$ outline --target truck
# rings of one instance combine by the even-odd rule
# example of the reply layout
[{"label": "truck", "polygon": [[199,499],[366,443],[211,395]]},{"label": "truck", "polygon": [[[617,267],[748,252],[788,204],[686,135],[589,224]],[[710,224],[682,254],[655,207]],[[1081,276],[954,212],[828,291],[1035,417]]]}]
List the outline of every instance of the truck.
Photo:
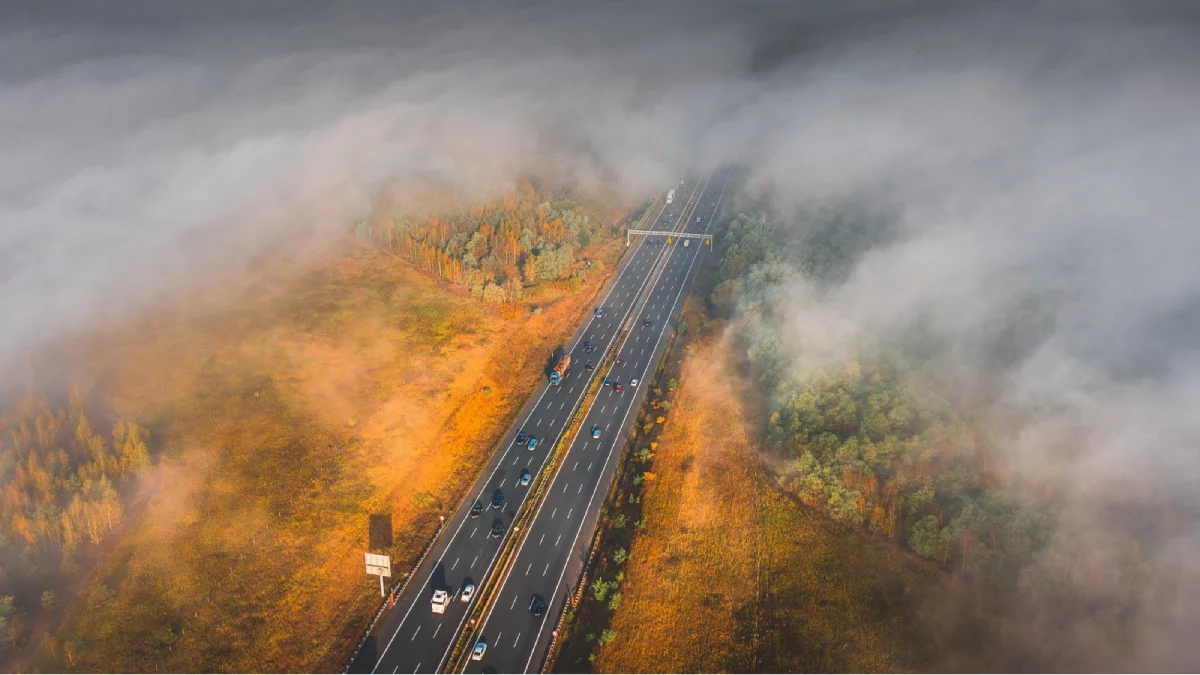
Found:
[{"label": "truck", "polygon": [[559,385],[568,372],[571,361],[570,354],[564,354],[554,368],[550,374],[550,384],[555,386]]},{"label": "truck", "polygon": [[448,591],[439,589],[433,594],[432,601],[432,610],[434,613],[441,614],[445,612],[445,610],[449,603],[450,599]]},{"label": "truck", "polygon": [[666,204],[671,204],[673,201],[675,190],[673,189],[668,192],[666,199]]}]

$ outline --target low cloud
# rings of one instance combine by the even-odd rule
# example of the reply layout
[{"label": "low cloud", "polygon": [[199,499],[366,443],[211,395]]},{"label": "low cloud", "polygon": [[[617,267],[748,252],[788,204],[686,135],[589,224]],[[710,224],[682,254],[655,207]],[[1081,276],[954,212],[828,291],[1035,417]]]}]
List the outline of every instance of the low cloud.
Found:
[{"label": "low cloud", "polygon": [[[570,179],[644,197],[688,169],[738,162],[788,210],[855,201],[877,205],[894,220],[894,237],[862,258],[847,283],[828,293],[793,281],[779,291],[788,308],[787,342],[804,358],[839,353],[866,334],[900,336],[917,325],[946,344],[946,371],[987,377],[996,407],[1026,413],[1005,443],[1019,472],[1059,482],[1079,531],[1106,532],[1105,514],[1128,502],[1176,509],[1186,524],[1148,537],[1150,566],[1195,579],[1200,380],[1196,348],[1200,317],[1200,189],[1200,28],[1193,4],[1168,2],[924,3],[699,3],[356,3],[332,9],[312,2],[251,10],[240,3],[41,3],[7,11],[0,36],[0,308],[6,321],[0,363],[9,366],[46,341],[101,320],[125,318],[161,292],[245,265],[262,251],[296,239],[340,236],[389,186],[427,180],[479,193],[502,189],[522,170],[552,167]],[[1126,667],[1196,666],[1182,637],[1197,628],[1194,611],[1147,603],[1132,633],[1147,638],[1127,653]],[[1068,458],[1051,450],[1065,433],[1082,442]]]}]

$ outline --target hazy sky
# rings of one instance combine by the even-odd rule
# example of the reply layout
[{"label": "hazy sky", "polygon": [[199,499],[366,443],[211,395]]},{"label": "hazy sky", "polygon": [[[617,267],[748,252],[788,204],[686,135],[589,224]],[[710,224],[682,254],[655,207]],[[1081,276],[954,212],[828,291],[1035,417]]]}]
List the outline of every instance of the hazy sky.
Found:
[{"label": "hazy sky", "polygon": [[[0,307],[5,320],[0,368],[42,342],[100,318],[125,316],[163,290],[242,264],[282,239],[342,233],[385,185],[432,179],[473,191],[503,187],[530,156],[563,152],[564,170],[583,182],[603,181],[636,196],[657,191],[684,169],[740,161],[788,207],[876,199],[894,213],[900,237],[868,255],[851,280],[833,295],[819,297],[796,281],[780,291],[789,301],[789,343],[811,354],[839,350],[863,332],[900,334],[917,322],[948,344],[946,365],[969,370],[986,364],[1001,404],[1029,414],[1007,447],[1020,469],[1057,480],[1091,518],[1079,525],[1104,530],[1103,508],[1127,498],[1175,503],[1194,518],[1200,489],[1200,263],[1200,5],[1190,2],[479,2],[192,2],[33,2],[0,9]],[[1179,637],[1196,628],[1195,611],[1165,615],[1149,602],[1139,629],[1155,626],[1130,663],[1197,666]],[[1156,565],[1180,565],[1194,575],[1200,539],[1196,520],[1149,552]],[[1048,449],[1067,432],[1084,437],[1086,450],[1066,461]],[[1015,327],[1022,345],[1001,364],[993,361],[1000,331]]]}]

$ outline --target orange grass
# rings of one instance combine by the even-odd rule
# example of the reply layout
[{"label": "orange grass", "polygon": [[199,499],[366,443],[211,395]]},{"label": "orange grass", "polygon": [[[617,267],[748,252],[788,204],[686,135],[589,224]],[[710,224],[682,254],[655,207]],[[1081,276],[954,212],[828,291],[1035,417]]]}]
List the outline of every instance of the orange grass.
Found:
[{"label": "orange grass", "polygon": [[[944,584],[940,575],[892,549],[831,523],[781,492],[755,455],[755,411],[747,407],[755,392],[728,367],[728,343],[711,335],[693,344],[696,353],[688,358],[651,466],[658,479],[645,484],[642,505],[647,527],[634,539],[621,588],[621,601],[609,625],[615,637],[595,652],[594,668],[601,672],[721,672],[824,671],[865,672],[978,667],[978,663],[955,661],[960,644],[981,628],[956,589]],[[963,621],[947,628],[948,612]],[[557,668],[568,671],[580,667],[561,662]]]},{"label": "orange grass", "polygon": [[138,324],[78,340],[65,357],[75,378],[119,412],[149,424],[161,454],[147,511],[92,579],[43,653],[42,666],[107,671],[339,671],[378,603],[378,585],[364,574],[362,558],[370,513],[391,513],[396,537],[393,568],[399,574],[414,559],[437,526],[437,514],[449,514],[499,436],[539,378],[546,357],[584,313],[601,275],[590,277],[583,292],[544,291],[536,315],[526,306],[495,311],[381,253],[360,250],[318,267],[279,262],[241,283],[221,284],[165,305]]}]

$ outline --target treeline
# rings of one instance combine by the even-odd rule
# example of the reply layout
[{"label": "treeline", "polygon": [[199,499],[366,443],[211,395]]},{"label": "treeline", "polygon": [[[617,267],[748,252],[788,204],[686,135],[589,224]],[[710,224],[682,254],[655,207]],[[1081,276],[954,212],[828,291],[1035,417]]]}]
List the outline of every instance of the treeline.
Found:
[{"label": "treeline", "polygon": [[552,194],[540,194],[527,180],[517,190],[503,198],[454,213],[422,220],[403,217],[364,220],[356,227],[356,236],[393,253],[422,269],[447,281],[469,288],[474,295],[489,303],[516,302],[523,298],[524,289],[542,282],[569,278],[576,269],[575,253],[596,239],[617,236],[617,222],[607,224],[587,207]]},{"label": "treeline", "polygon": [[0,653],[22,643],[28,617],[57,603],[55,588],[79,569],[89,547],[97,546],[107,534],[120,526],[124,514],[125,498],[136,478],[151,464],[146,431],[134,423],[118,420],[109,435],[96,433],[84,403],[74,400],[66,407],[53,408],[42,399],[26,399],[0,415],[0,621]]},{"label": "treeline", "polygon": [[740,334],[772,402],[767,421],[767,450],[783,462],[782,481],[806,503],[824,509],[831,517],[905,544],[916,553],[953,570],[974,573],[1000,584],[1015,583],[1018,573],[1050,539],[1049,523],[1037,511],[1014,499],[992,475],[986,433],[958,415],[948,401],[915,384],[900,353],[862,345],[859,359],[817,372],[793,375],[793,357],[780,346],[781,318],[774,311],[777,286],[793,274],[820,289],[844,281],[855,261],[881,233],[869,220],[857,226],[841,218],[812,217],[800,242],[784,236],[785,226],[761,214],[742,214],[731,224],[712,300],[715,309],[737,315]]}]

